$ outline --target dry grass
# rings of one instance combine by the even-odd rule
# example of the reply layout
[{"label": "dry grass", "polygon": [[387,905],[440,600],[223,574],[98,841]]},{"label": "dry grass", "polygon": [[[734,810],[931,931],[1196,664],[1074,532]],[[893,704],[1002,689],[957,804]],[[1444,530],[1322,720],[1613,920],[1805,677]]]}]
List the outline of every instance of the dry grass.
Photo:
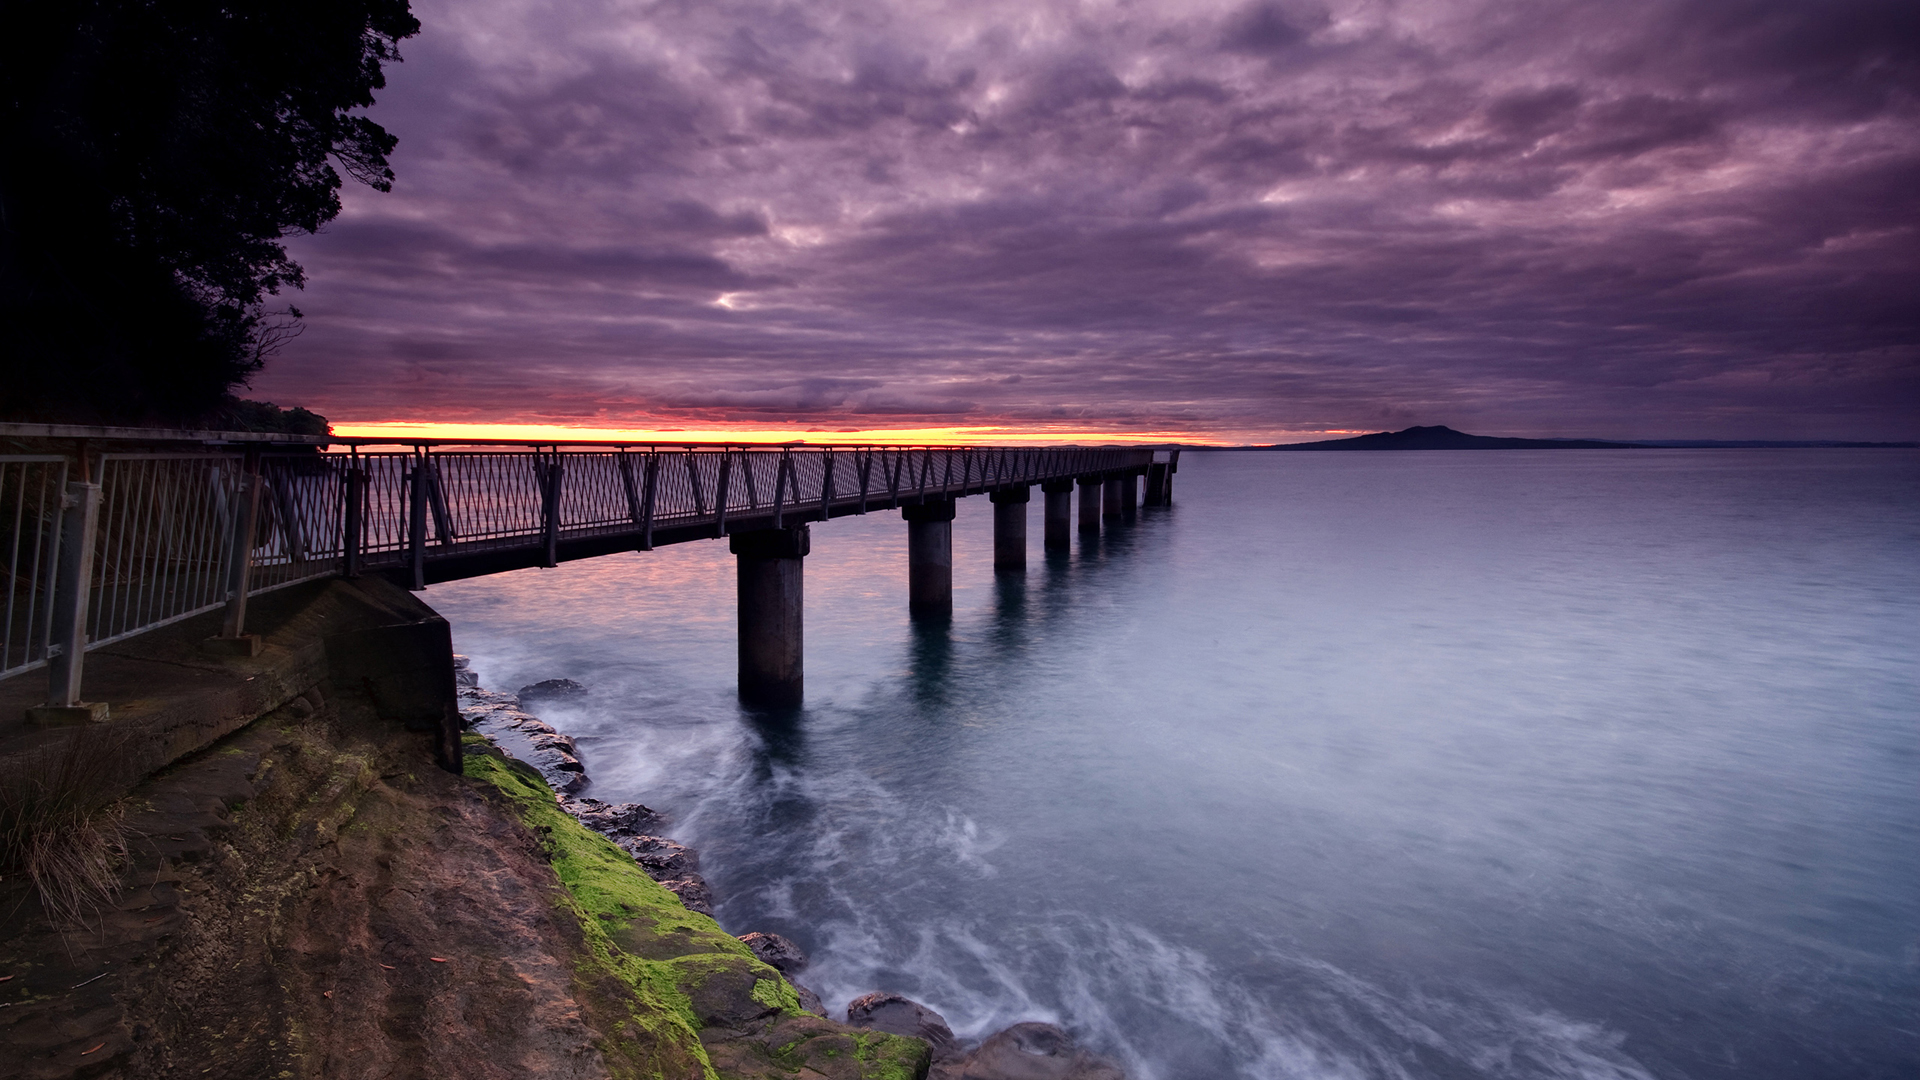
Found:
[{"label": "dry grass", "polygon": [[49,918],[57,923],[79,923],[118,893],[117,865],[125,852],[124,808],[115,800],[124,790],[129,736],[110,725],[77,728],[46,746],[0,759],[0,875],[28,878]]}]

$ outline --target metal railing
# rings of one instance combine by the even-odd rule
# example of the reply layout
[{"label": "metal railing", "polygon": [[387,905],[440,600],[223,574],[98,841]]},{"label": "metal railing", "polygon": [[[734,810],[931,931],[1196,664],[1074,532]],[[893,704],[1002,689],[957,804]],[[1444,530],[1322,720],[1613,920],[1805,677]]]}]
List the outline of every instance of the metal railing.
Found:
[{"label": "metal railing", "polygon": [[1075,448],[716,446],[416,446],[406,451],[378,450],[368,441],[342,440],[348,448],[250,446],[150,452],[0,455],[0,586],[7,602],[0,628],[0,678],[45,665],[52,669],[53,704],[77,701],[80,653],[224,606],[224,637],[242,636],[247,597],[328,574],[398,571],[415,588],[424,587],[432,564],[470,560],[452,576],[490,572],[503,554],[518,565],[550,565],[615,544],[642,550],[673,543],[1077,477],[1144,473],[1154,457],[1151,449]]},{"label": "metal railing", "polygon": [[52,633],[53,592],[63,505],[66,496],[68,460],[60,455],[13,455],[0,458],[0,541],[5,562],[0,571],[4,576],[4,623],[0,625],[0,676],[38,666],[47,661]]},{"label": "metal railing", "polygon": [[1144,470],[1154,451],[1125,449],[1034,449],[921,447],[649,449],[573,450],[548,449],[327,454],[348,474],[341,487],[359,492],[342,516],[360,540],[345,557],[354,569],[411,566],[417,573],[436,558],[544,545],[549,565],[558,559],[560,544],[594,537],[631,536],[637,549],[648,550],[663,533],[673,542],[752,528],[777,527],[932,499],[956,498],[1009,486],[1074,476]]}]

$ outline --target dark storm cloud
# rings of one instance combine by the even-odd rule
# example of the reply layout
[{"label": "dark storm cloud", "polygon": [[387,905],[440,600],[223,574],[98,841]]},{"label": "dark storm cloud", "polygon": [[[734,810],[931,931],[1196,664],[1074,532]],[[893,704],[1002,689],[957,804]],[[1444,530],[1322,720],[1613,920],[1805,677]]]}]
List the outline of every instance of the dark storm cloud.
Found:
[{"label": "dark storm cloud", "polygon": [[295,246],[313,282],[299,302],[313,323],[258,387],[344,417],[659,422],[790,419],[801,424],[1020,422],[1246,433],[1440,422],[1512,433],[1913,436],[1920,383],[1920,17],[1910,2],[1576,2],[1572,3],[1096,4],[421,4],[424,26],[376,113],[402,138],[393,195],[357,194],[332,230]]}]

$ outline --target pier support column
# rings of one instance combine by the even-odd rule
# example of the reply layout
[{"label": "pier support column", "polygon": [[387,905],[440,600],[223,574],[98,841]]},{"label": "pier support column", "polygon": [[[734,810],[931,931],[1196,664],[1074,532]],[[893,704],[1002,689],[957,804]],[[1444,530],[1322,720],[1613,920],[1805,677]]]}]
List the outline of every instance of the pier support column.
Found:
[{"label": "pier support column", "polygon": [[902,508],[902,516],[908,523],[909,571],[909,612],[911,619],[948,620],[952,613],[952,522],[955,516],[955,503],[951,500],[937,500]]},{"label": "pier support column", "polygon": [[1144,502],[1145,506],[1158,506],[1164,504],[1164,488],[1167,469],[1166,464],[1156,462],[1148,466],[1145,483],[1146,489]]},{"label": "pier support column", "polygon": [[1139,474],[1130,472],[1121,480],[1121,516],[1124,522],[1136,521],[1138,506]]},{"label": "pier support column", "polygon": [[803,698],[803,561],[810,548],[809,529],[803,525],[791,528],[755,530],[732,534],[728,543],[737,560],[738,660],[739,696],[751,708],[782,709],[799,707]]},{"label": "pier support column", "polygon": [[1027,540],[1027,505],[1030,500],[1030,487],[1021,485],[992,492],[989,499],[994,506],[994,566],[995,570],[1024,571],[1026,564]]},{"label": "pier support column", "polygon": [[1117,518],[1122,516],[1122,479],[1110,477],[1103,482],[1102,516],[1108,518]]},{"label": "pier support column", "polygon": [[1044,496],[1044,548],[1048,551],[1070,551],[1072,514],[1071,509],[1073,480],[1048,481],[1041,486]]},{"label": "pier support column", "polygon": [[1082,477],[1078,479],[1079,491],[1078,532],[1084,535],[1097,536],[1100,531],[1102,484],[1101,478],[1096,477]]}]

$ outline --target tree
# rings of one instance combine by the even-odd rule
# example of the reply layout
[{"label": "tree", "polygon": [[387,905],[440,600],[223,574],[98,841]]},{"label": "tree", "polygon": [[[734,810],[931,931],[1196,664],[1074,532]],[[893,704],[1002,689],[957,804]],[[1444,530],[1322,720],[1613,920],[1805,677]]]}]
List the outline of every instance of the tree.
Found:
[{"label": "tree", "polygon": [[106,422],[183,422],[205,417],[288,335],[299,310],[267,311],[267,298],[305,281],[280,240],[293,232],[312,232],[338,214],[341,175],[389,191],[394,137],[364,115],[402,41],[420,29],[405,0],[101,0],[90,2],[8,0],[0,17],[0,236],[0,417]]}]

